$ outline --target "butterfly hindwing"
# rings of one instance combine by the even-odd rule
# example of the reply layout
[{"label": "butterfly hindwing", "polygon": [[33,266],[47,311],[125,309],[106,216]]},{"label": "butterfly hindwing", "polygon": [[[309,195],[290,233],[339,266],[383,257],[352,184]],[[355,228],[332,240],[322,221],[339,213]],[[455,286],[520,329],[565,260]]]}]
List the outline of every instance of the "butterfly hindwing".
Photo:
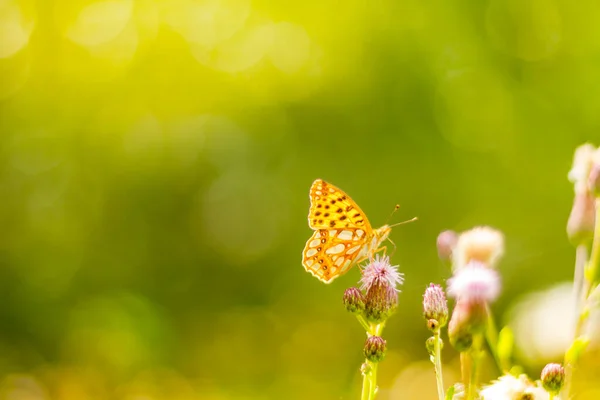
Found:
[{"label": "butterfly hindwing", "polygon": [[368,239],[364,230],[360,229],[346,229],[342,230],[330,229],[321,229],[315,231],[312,236],[307,242],[303,254],[303,265],[305,269],[320,280],[326,283],[330,283],[333,279],[346,273],[363,252]]}]

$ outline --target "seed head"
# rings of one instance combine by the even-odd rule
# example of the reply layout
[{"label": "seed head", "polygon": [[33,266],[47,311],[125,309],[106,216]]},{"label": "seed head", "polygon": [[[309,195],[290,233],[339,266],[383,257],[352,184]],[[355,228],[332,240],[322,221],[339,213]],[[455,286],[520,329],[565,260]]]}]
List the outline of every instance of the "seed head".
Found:
[{"label": "seed head", "polygon": [[[431,283],[423,295],[423,314],[425,319],[429,321],[433,320],[437,322],[437,327],[438,329],[445,326],[448,320],[448,307],[446,298],[442,286]],[[428,327],[430,324],[428,321]]]},{"label": "seed head", "polygon": [[385,356],[386,348],[386,341],[382,338],[378,336],[370,336],[365,343],[364,350],[364,354],[367,360],[374,362],[379,362],[383,360]]}]

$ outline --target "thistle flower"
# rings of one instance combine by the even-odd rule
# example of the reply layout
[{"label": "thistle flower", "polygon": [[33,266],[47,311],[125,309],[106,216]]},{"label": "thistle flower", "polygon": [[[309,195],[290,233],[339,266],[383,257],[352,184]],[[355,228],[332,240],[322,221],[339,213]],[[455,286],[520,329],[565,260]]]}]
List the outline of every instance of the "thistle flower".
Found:
[{"label": "thistle flower", "polygon": [[364,354],[366,359],[372,362],[379,362],[383,360],[385,356],[386,348],[386,341],[382,338],[378,336],[371,336],[367,338],[364,347]]},{"label": "thistle flower", "polygon": [[550,363],[545,366],[541,373],[541,379],[542,385],[547,392],[554,394],[558,394],[562,388],[564,383],[565,377],[565,370],[561,364],[554,363]]},{"label": "thistle flower", "polygon": [[456,270],[461,268],[474,261],[481,263],[489,267],[493,267],[502,255],[504,251],[504,238],[501,232],[492,228],[485,226],[474,228],[461,234],[458,238],[456,245],[452,253],[453,259],[453,269]]},{"label": "thistle flower", "polygon": [[395,310],[398,300],[398,292],[397,285],[404,283],[403,274],[399,273],[396,266],[391,266],[387,255],[380,258],[378,254],[363,270],[361,280],[361,289],[366,292],[365,299],[365,316],[372,322],[379,323],[388,318]]},{"label": "thistle flower", "polygon": [[440,233],[437,238],[436,244],[439,258],[443,261],[451,261],[452,257],[453,250],[456,245],[458,239],[458,235],[453,230],[447,230]]},{"label": "thistle flower", "polygon": [[445,326],[448,320],[448,309],[447,302],[442,286],[431,283],[423,295],[423,314],[425,319],[429,321],[436,321],[437,323],[435,329],[438,329]]},{"label": "thistle flower", "polygon": [[548,393],[547,393],[540,387],[528,379],[526,375],[521,375],[517,377],[508,374],[501,377],[493,383],[483,388],[480,392],[482,400],[504,400],[508,399],[513,400],[545,400],[549,399]]},{"label": "thistle flower", "polygon": [[486,267],[482,264],[478,262],[472,262],[464,267],[456,271],[453,277],[448,280],[448,294],[452,297],[458,300],[464,300],[468,302],[492,302],[498,298],[500,291],[500,278],[498,273],[494,270]]},{"label": "thistle flower", "polygon": [[345,290],[343,297],[343,302],[347,310],[352,313],[360,313],[364,311],[365,307],[365,302],[364,297],[361,291],[354,287],[352,287]]}]

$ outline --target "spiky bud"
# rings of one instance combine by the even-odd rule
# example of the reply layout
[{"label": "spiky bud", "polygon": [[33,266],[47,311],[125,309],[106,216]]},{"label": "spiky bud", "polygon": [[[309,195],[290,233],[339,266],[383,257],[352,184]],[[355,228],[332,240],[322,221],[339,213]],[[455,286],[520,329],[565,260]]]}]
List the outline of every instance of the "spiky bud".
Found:
[{"label": "spiky bud", "polygon": [[346,310],[352,313],[362,313],[365,309],[365,301],[364,296],[358,288],[352,287],[345,290],[343,297],[343,302],[345,306]]},{"label": "spiky bud", "polygon": [[366,359],[372,362],[379,362],[383,360],[385,356],[386,348],[386,341],[382,338],[378,336],[370,336],[366,341],[364,347],[364,354]]},{"label": "spiky bud", "polygon": [[431,283],[423,295],[423,315],[427,322],[428,328],[433,331],[445,326],[448,320],[448,306],[444,291],[441,286]]},{"label": "spiky bud", "polygon": [[448,327],[448,334],[451,345],[459,352],[467,351],[472,345],[474,334],[483,332],[487,323],[488,313],[485,303],[479,302],[475,302],[464,300],[458,300],[452,314]]},{"label": "spiky bud", "polygon": [[550,393],[556,394],[559,393],[563,386],[565,378],[565,370],[561,364],[554,363],[550,363],[545,366],[541,373],[541,379],[544,389]]},{"label": "spiky bud", "polygon": [[398,291],[397,286],[403,282],[402,274],[398,272],[396,266],[391,266],[387,256],[381,257],[378,254],[375,259],[365,266],[361,279],[361,289],[365,291],[365,315],[368,320],[375,323],[380,323],[384,321],[395,311],[398,301]]}]

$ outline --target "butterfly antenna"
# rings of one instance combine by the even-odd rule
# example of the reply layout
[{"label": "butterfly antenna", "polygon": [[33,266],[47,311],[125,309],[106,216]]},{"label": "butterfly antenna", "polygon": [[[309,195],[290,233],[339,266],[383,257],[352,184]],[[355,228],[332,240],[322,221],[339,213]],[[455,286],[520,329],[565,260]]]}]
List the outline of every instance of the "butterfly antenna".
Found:
[{"label": "butterfly antenna", "polygon": [[389,225],[390,228],[393,227],[409,223],[413,222],[418,220],[418,217],[412,217],[414,218],[404,221],[391,225]]},{"label": "butterfly antenna", "polygon": [[393,211],[390,214],[386,220],[386,225],[388,224],[394,214],[400,207],[400,205],[396,204]]}]

